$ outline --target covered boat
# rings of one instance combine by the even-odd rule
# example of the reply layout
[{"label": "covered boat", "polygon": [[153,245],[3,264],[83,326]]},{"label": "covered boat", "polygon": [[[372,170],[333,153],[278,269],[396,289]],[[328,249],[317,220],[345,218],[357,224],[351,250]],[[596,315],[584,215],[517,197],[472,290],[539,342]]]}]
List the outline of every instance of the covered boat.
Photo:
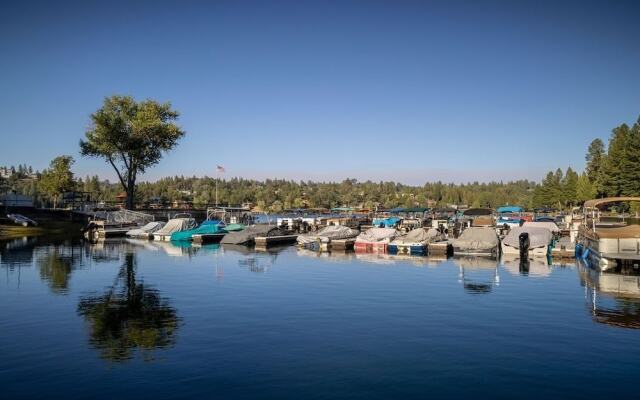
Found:
[{"label": "covered boat", "polygon": [[165,225],[165,226],[153,233],[154,240],[166,241],[170,240],[172,234],[176,232],[186,231],[192,229],[196,228],[196,223],[195,219],[189,216],[174,218],[169,220]]},{"label": "covered boat", "polygon": [[331,241],[349,239],[355,238],[360,232],[357,230],[349,228],[345,226],[327,226],[314,233],[299,235],[297,239],[297,244],[303,247],[310,248],[316,250],[324,250],[328,249],[328,245]]},{"label": "covered boat", "polygon": [[520,226],[524,220],[522,214],[524,210],[522,207],[516,206],[504,206],[497,208],[498,217],[496,223],[498,228],[508,227],[509,228],[513,227]]},{"label": "covered boat", "polygon": [[[285,234],[280,227],[272,225],[261,224],[248,226],[244,230],[227,233],[221,240],[221,244],[246,245],[251,245],[255,243],[255,237],[263,237],[280,236]],[[229,230],[229,226],[227,226],[227,230]]]},{"label": "covered boat", "polygon": [[495,229],[488,227],[469,227],[463,231],[461,235],[456,239],[454,239],[452,243],[455,255],[475,255],[495,257],[499,256],[500,245],[500,241],[496,233]]},{"label": "covered boat", "polygon": [[547,229],[553,233],[551,234],[558,235],[559,235],[561,231],[557,224],[555,222],[551,221],[528,221],[523,224],[523,227],[539,227]]},{"label": "covered boat", "polygon": [[151,237],[153,233],[163,228],[166,223],[161,221],[154,221],[149,223],[139,228],[130,230],[126,232],[126,236],[136,238],[147,238]]},{"label": "covered boat", "polygon": [[398,237],[388,244],[388,252],[392,254],[405,254],[426,255],[427,253],[429,243],[437,241],[441,241],[445,239],[444,235],[436,229],[432,228],[417,228],[400,237]]},{"label": "covered boat", "polygon": [[550,254],[553,247],[554,238],[552,232],[545,227],[533,226],[523,226],[512,228],[502,241],[501,249],[503,254],[509,256],[521,256],[527,252],[529,256],[541,256],[545,257]]},{"label": "covered boat", "polygon": [[227,234],[226,225],[223,221],[213,220],[207,220],[202,223],[199,227],[193,229],[175,232],[171,234],[170,241],[192,241],[194,235],[219,235]]},{"label": "covered boat", "polygon": [[398,234],[395,228],[372,228],[359,234],[355,241],[354,248],[357,251],[365,251],[386,252],[388,244],[395,239]]}]

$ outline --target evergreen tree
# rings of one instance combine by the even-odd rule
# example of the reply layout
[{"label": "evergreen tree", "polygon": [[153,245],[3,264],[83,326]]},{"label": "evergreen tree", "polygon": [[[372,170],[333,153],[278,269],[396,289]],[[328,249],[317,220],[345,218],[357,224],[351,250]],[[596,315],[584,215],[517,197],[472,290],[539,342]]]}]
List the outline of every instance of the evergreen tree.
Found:
[{"label": "evergreen tree", "polygon": [[576,193],[575,198],[578,203],[582,203],[585,201],[595,198],[596,194],[596,190],[595,185],[591,180],[585,172],[578,177],[576,184]]},{"label": "evergreen tree", "polygon": [[623,188],[622,177],[622,172],[623,168],[628,169],[626,158],[626,148],[629,142],[630,130],[627,124],[623,124],[613,130],[609,141],[608,152],[604,158],[598,180],[596,181],[598,194],[605,196],[619,196],[622,192]]},{"label": "evergreen tree", "polygon": [[624,196],[636,196],[640,195],[640,119],[629,129],[623,160],[621,161],[620,182],[620,194]]}]

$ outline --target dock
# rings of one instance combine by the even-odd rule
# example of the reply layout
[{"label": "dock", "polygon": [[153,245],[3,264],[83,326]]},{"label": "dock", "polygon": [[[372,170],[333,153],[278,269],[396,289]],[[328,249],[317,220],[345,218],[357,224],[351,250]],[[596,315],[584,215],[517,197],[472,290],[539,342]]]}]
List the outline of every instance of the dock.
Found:
[{"label": "dock", "polygon": [[575,258],[575,247],[557,247],[552,249],[551,256],[556,259],[565,259]]},{"label": "dock", "polygon": [[442,242],[438,242],[430,243],[428,245],[427,251],[429,255],[445,255],[443,256],[450,255],[453,251],[452,244],[446,241]]},{"label": "dock", "polygon": [[272,246],[272,245],[291,244],[296,242],[298,235],[282,235],[280,236],[256,237],[255,240],[255,247],[259,247],[264,248]]},{"label": "dock", "polygon": [[213,233],[209,234],[196,234],[192,235],[192,242],[195,243],[219,243],[225,235],[227,233]]}]

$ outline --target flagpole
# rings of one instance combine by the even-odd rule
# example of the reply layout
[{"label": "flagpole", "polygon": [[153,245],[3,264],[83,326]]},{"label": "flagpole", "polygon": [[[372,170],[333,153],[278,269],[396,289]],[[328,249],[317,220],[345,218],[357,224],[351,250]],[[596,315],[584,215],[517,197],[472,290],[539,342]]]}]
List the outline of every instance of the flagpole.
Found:
[{"label": "flagpole", "polygon": [[216,207],[218,207],[218,187],[219,175],[219,171],[217,171],[218,177],[216,178],[215,193],[215,199]]}]

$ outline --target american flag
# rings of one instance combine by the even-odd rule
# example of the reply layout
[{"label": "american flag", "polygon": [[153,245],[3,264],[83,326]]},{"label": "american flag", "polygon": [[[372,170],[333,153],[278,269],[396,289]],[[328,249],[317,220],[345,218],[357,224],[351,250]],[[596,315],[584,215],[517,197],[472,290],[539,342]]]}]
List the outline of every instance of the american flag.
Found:
[{"label": "american flag", "polygon": [[217,165],[217,170],[219,173],[223,173],[225,172],[225,168],[223,166]]}]

